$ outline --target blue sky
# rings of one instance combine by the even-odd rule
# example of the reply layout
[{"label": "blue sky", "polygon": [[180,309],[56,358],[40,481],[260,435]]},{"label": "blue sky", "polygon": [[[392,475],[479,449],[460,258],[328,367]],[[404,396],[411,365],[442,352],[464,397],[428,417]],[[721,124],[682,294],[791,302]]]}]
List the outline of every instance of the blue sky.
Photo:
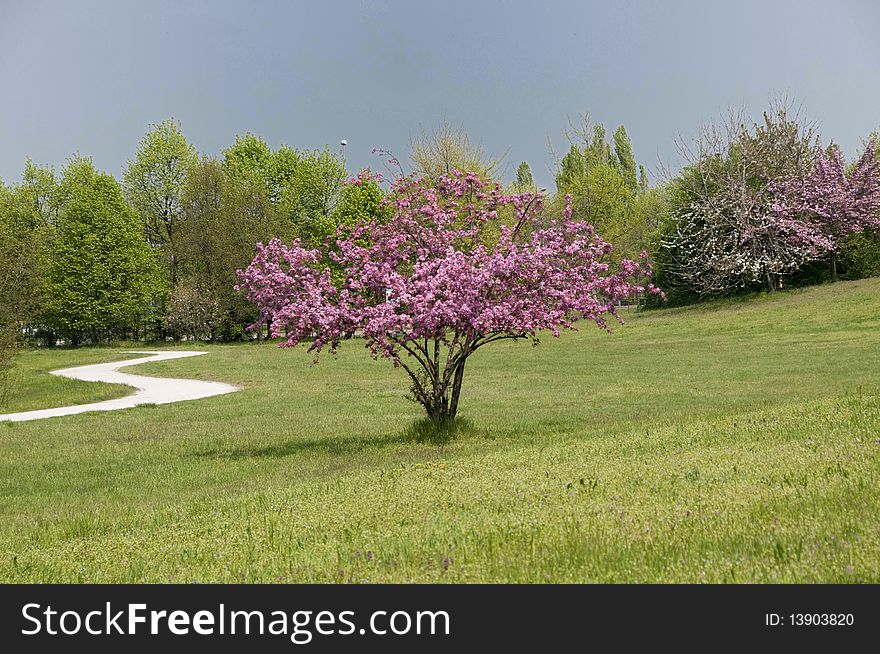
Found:
[{"label": "blue sky", "polygon": [[522,159],[529,162],[539,183],[552,185],[548,137],[561,151],[565,126],[585,111],[612,131],[620,122],[627,126],[638,158],[653,170],[660,161],[676,166],[675,137],[692,135],[698,126],[734,104],[758,116],[772,93],[787,93],[820,122],[824,139],[836,141],[852,156],[865,136],[880,125],[880,3],[791,1],[549,2],[493,2],[352,0],[343,2],[173,2],[0,0],[0,179],[18,180],[25,158],[58,166],[73,152],[91,155],[99,167],[118,176],[149,124],[173,116],[181,121],[186,135],[202,152],[215,154],[247,130],[265,137],[272,145],[334,148],[345,137],[349,169],[379,163],[369,150],[376,145],[403,155],[412,136],[445,120],[465,130],[489,152],[505,156],[507,179]]}]

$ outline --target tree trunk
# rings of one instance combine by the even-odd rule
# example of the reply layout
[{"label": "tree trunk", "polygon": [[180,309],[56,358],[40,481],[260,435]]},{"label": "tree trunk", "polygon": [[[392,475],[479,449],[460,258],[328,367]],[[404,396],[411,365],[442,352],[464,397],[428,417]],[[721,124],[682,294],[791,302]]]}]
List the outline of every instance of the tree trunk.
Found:
[{"label": "tree trunk", "polygon": [[422,403],[429,419],[438,424],[442,424],[455,419],[457,412],[464,371],[464,360],[456,368],[450,384],[442,394],[437,384],[424,390]]},{"label": "tree trunk", "polygon": [[427,407],[429,416],[431,420],[437,423],[445,422],[449,417],[449,408],[448,393],[441,395],[437,395],[437,389],[435,388],[431,398],[432,403],[430,407]]},{"label": "tree trunk", "polygon": [[766,275],[767,289],[770,294],[776,291],[774,276],[769,272],[767,272]]},{"label": "tree trunk", "polygon": [[449,410],[449,418],[453,419],[456,417],[460,394],[466,359],[465,357],[461,362],[457,368],[453,380],[452,393]]},{"label": "tree trunk", "polygon": [[832,283],[836,283],[838,281],[837,264],[837,253],[832,250],[830,261],[831,279]]}]

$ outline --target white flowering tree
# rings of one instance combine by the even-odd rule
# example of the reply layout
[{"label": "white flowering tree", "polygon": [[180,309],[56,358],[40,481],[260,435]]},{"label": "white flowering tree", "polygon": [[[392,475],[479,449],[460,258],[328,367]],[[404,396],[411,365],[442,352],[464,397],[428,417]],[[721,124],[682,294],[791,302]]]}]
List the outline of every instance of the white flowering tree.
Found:
[{"label": "white flowering tree", "polygon": [[721,293],[759,281],[765,283],[770,292],[776,289],[781,277],[825,253],[829,247],[828,239],[816,225],[780,208],[780,190],[793,179],[804,179],[809,175],[818,145],[813,125],[803,120],[784,103],[777,103],[763,117],[763,123],[749,125],[740,113],[731,113],[721,124],[704,127],[692,145],[679,148],[688,165],[673,182],[673,228],[661,244],[672,254],[672,272],[689,287],[701,294]]}]

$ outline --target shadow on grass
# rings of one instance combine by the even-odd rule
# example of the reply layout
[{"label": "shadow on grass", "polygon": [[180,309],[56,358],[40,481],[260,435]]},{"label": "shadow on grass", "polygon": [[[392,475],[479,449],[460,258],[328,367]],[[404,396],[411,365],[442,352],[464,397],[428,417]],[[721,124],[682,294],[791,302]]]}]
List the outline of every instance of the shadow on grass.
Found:
[{"label": "shadow on grass", "polygon": [[318,452],[340,456],[357,454],[368,448],[379,448],[412,440],[405,434],[395,434],[370,438],[364,437],[347,437],[304,439],[293,439],[278,443],[262,446],[233,447],[199,451],[194,455],[203,458],[237,459],[254,458],[281,458],[307,452]]},{"label": "shadow on grass", "polygon": [[474,427],[471,421],[465,418],[458,418],[438,422],[427,418],[422,418],[409,426],[404,432],[408,440],[424,444],[445,445],[458,438],[475,435],[486,435],[485,430],[479,430]]},{"label": "shadow on grass", "polygon": [[457,419],[452,423],[436,424],[426,418],[415,422],[400,432],[373,437],[360,437],[356,436],[303,439],[294,439],[262,446],[256,445],[240,447],[229,447],[204,450],[193,453],[195,457],[237,460],[251,458],[281,458],[307,452],[316,452],[339,456],[344,456],[357,454],[367,449],[379,449],[389,446],[410,443],[414,444],[447,445],[457,438],[473,435],[486,435],[483,430],[476,429],[467,419]]}]

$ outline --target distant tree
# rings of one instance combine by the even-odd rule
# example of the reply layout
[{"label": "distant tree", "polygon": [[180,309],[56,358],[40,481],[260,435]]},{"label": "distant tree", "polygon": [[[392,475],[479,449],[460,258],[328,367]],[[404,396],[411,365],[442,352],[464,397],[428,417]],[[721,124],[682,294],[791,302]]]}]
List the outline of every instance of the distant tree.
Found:
[{"label": "distant tree", "polygon": [[[339,200],[336,204],[333,215],[333,222],[335,226],[349,227],[371,221],[383,221],[390,218],[391,210],[386,200],[386,195],[380,183],[384,180],[380,175],[372,173],[369,169],[363,169],[358,174],[347,181],[341,192]],[[335,232],[327,234],[331,238],[337,233]]]},{"label": "distant tree", "polygon": [[223,340],[239,340],[245,336],[245,327],[257,318],[254,309],[233,288],[238,281],[235,272],[253,258],[256,242],[276,236],[292,237],[292,233],[285,230],[284,220],[276,207],[272,205],[262,182],[249,176],[233,176],[215,159],[203,158],[192,170],[184,197],[184,214],[179,226],[179,246],[181,254],[181,276],[172,298],[166,325],[175,335],[198,336],[208,333],[213,338]]},{"label": "distant tree", "polygon": [[181,279],[171,294],[165,320],[166,327],[170,333],[192,340],[203,340],[211,338],[216,335],[217,331],[223,324],[223,317],[218,303],[211,290],[194,285],[190,279]]},{"label": "distant tree", "polygon": [[319,247],[323,255],[321,263],[331,268],[334,283],[342,284],[344,271],[337,259],[340,251],[337,242],[337,236],[345,234],[356,225],[372,222],[382,223],[391,219],[392,211],[385,192],[381,185],[383,178],[380,174],[372,172],[368,169],[363,169],[355,176],[349,179],[344,186],[333,214],[333,231],[327,233],[325,240]]},{"label": "distant tree", "polygon": [[176,227],[182,213],[183,194],[189,172],[197,159],[197,151],[187,141],[181,130],[179,122],[170,118],[153,126],[141,140],[134,159],[129,162],[123,174],[123,186],[125,197],[138,213],[143,223],[147,241],[160,251],[168,269],[169,287],[176,283],[178,264],[175,248]]},{"label": "distant tree", "polygon": [[54,235],[60,199],[57,180],[54,171],[50,167],[37,165],[27,159],[20,183],[7,187],[0,195],[0,230],[3,242],[0,266],[5,262],[3,290],[0,294],[0,301],[15,319],[16,340],[23,334],[34,334],[40,326],[40,316],[45,288],[44,279],[48,257],[48,246]]},{"label": "distant tree", "polygon": [[837,266],[840,249],[845,239],[868,228],[880,226],[880,158],[873,143],[869,142],[863,154],[848,172],[840,147],[833,146],[826,150],[817,150],[813,171],[804,178],[794,177],[779,184],[777,190],[780,196],[776,209],[778,215],[788,220],[801,220],[817,228],[828,241],[827,248],[830,254],[830,271],[832,283],[838,280]]},{"label": "distant tree", "polygon": [[223,150],[222,164],[225,171],[232,177],[250,177],[262,181],[266,186],[271,200],[276,200],[283,182],[273,159],[273,152],[266,140],[249,132],[243,135],[236,136],[234,144]]},{"label": "distant tree", "polygon": [[810,172],[818,145],[814,127],[782,102],[776,102],[759,123],[749,124],[740,113],[732,113],[719,125],[709,125],[702,130],[692,146],[682,145],[681,152],[687,164],[672,183],[672,233],[664,239],[663,246],[671,256],[673,273],[698,294],[723,293],[761,280],[771,292],[777,288],[780,277],[821,256],[827,250],[828,240],[815,226],[783,214],[777,210],[779,184],[794,179],[804,180]]},{"label": "distant tree", "polygon": [[7,189],[0,181],[0,407],[2,407],[15,386],[10,376],[14,357],[21,343],[24,329],[31,321],[38,304],[38,251],[37,232],[21,221],[21,208],[16,206],[20,201],[21,189]]},{"label": "distant tree", "polygon": [[[581,318],[607,328],[606,316],[616,317],[615,303],[643,291],[630,279],[645,272],[636,262],[622,262],[620,274],[609,274],[601,263],[611,249],[586,222],[574,219],[568,203],[559,218],[543,227],[537,213],[542,198],[533,194],[504,195],[499,185],[483,181],[479,173],[454,173],[440,176],[436,184],[426,178],[398,180],[393,186],[391,218],[359,223],[339,240],[339,254],[334,257],[343,270],[342,283],[335,285],[330,267],[321,264],[322,254],[295,241],[290,247],[276,240],[260,246],[252,263],[241,274],[241,288],[259,309],[262,320],[271,320],[273,335],[287,334],[286,346],[308,341],[310,351],[335,350],[343,340],[361,332],[374,356],[386,357],[409,374],[413,398],[423,407],[430,420],[442,425],[456,417],[466,362],[479,347],[504,339],[537,339],[538,331],[546,329],[555,335]],[[511,207],[518,216],[514,225],[501,225],[491,247],[486,247],[482,232],[499,218],[501,207]]]},{"label": "distant tree", "polygon": [[[183,212],[179,227],[178,251],[180,255],[181,269],[180,284],[188,289],[200,289],[211,295],[214,291],[212,280],[216,274],[222,274],[225,263],[216,245],[216,240],[227,235],[235,236],[233,225],[228,222],[228,212],[223,212],[228,201],[229,180],[238,180],[229,176],[217,160],[209,157],[202,157],[191,170],[183,196]],[[252,187],[260,187],[256,181],[250,181]],[[170,327],[177,322],[172,319],[167,322]]]},{"label": "distant tree", "polygon": [[297,150],[284,145],[274,150],[261,138],[251,134],[237,137],[235,143],[223,152],[223,169],[230,178],[255,182],[264,186],[270,203],[287,219],[290,228],[308,243],[320,243],[326,235],[334,230],[333,213],[347,175],[344,165],[338,156],[332,153],[326,147],[322,150]]},{"label": "distant tree", "polygon": [[594,166],[601,165],[612,167],[619,172],[619,167],[617,159],[611,147],[606,140],[606,131],[603,124],[593,124],[588,114],[584,114],[581,119],[581,125],[571,126],[564,132],[569,144],[569,150],[567,154],[557,165],[557,186],[561,188],[573,182],[575,178],[581,177]]},{"label": "distant tree", "polygon": [[619,163],[611,147],[607,142],[606,137],[606,131],[604,125],[600,124],[593,125],[592,130],[592,137],[588,136],[589,117],[585,116],[583,120],[583,126],[580,131],[580,137],[584,144],[584,150],[588,167],[596,165],[605,165],[615,168],[619,171]]},{"label": "distant tree", "polygon": [[250,133],[238,135],[232,145],[222,151],[222,170],[232,179],[247,180],[264,186],[268,200],[273,203],[278,203],[285,187],[295,175],[299,158],[295,150],[282,145],[276,154],[263,138]]},{"label": "distant tree", "polygon": [[321,244],[325,238],[336,231],[335,212],[347,175],[346,169],[338,157],[326,148],[322,150],[306,150],[297,152],[298,160],[294,174],[284,188],[281,197],[281,206],[296,227],[298,233],[305,242],[313,244]]},{"label": "distant tree", "polygon": [[54,170],[48,166],[40,166],[27,159],[22,177],[22,183],[16,187],[16,194],[19,199],[19,216],[25,220],[28,226],[34,229],[54,226],[57,220],[58,206],[57,188],[58,184]]},{"label": "distant tree", "polygon": [[665,188],[646,188],[635,197],[633,207],[633,219],[626,237],[620,241],[620,248],[624,250],[626,256],[634,257],[640,251],[656,252],[657,234],[664,216],[668,213],[669,208],[668,197]]},{"label": "distant tree", "polygon": [[557,165],[557,168],[555,180],[558,191],[563,194],[577,188],[586,177],[588,166],[587,160],[582,149],[576,143],[571,143],[566,154]]},{"label": "distant tree", "polygon": [[32,320],[34,311],[39,304],[39,278],[45,234],[38,207],[34,205],[30,188],[25,183],[8,189],[0,182],[0,279],[0,311],[4,311],[4,316],[13,318],[18,332]]},{"label": "distant tree", "polygon": [[62,173],[59,188],[61,202],[57,225],[49,250],[45,300],[45,319],[56,332],[75,343],[88,339],[94,342],[123,335],[135,329],[148,312],[152,285],[157,282],[154,256],[143,237],[140,220],[124,199],[118,183],[112,176],[96,171],[90,159],[75,157],[69,161]]},{"label": "distant tree", "polygon": [[[652,226],[656,227],[657,220],[652,211],[650,201],[640,202],[638,195],[649,192],[644,167],[636,167],[630,140],[623,125],[614,132],[614,149],[606,141],[606,131],[602,125],[593,125],[585,115],[580,126],[569,129],[566,133],[570,145],[567,154],[558,162],[556,176],[557,196],[553,209],[558,212],[565,194],[571,194],[574,211],[589,220],[615,247],[615,257],[633,257],[647,248]],[[642,173],[641,183],[637,177],[637,169]]]},{"label": "distant tree", "polygon": [[[620,174],[627,188],[634,194],[640,192],[640,185],[637,177],[638,171],[634,156],[631,142],[624,126],[620,125],[615,131],[613,135],[614,146]],[[644,168],[640,170],[644,175]]]},{"label": "distant tree", "polygon": [[481,144],[472,144],[467,134],[461,129],[452,128],[448,122],[444,121],[432,131],[423,131],[410,141],[409,153],[414,175],[422,175],[436,181],[442,175],[450,175],[454,170],[471,171],[486,179],[491,178],[496,172],[501,160],[487,155]]},{"label": "distant tree", "polygon": [[868,228],[860,233],[854,233],[844,240],[840,249],[840,260],[843,264],[844,270],[841,277],[848,279],[855,279],[880,276],[880,228]]},{"label": "distant tree", "polygon": [[537,191],[533,178],[531,170],[527,162],[523,161],[518,165],[516,178],[512,186],[512,190],[517,193],[533,192]]}]

